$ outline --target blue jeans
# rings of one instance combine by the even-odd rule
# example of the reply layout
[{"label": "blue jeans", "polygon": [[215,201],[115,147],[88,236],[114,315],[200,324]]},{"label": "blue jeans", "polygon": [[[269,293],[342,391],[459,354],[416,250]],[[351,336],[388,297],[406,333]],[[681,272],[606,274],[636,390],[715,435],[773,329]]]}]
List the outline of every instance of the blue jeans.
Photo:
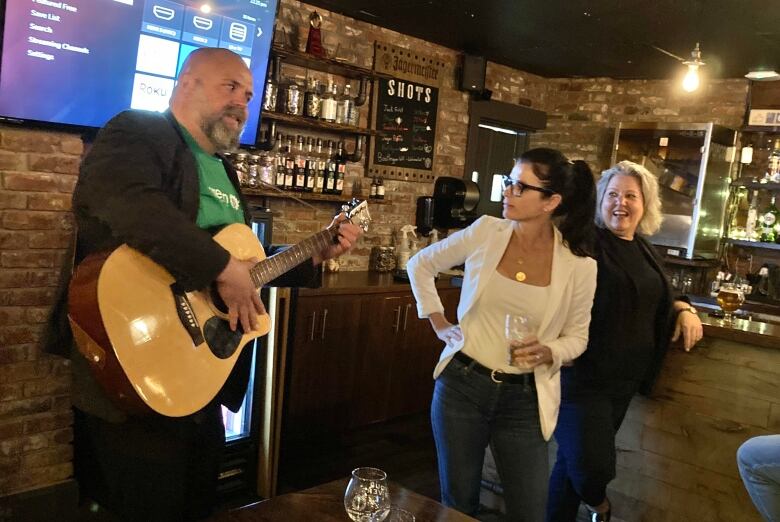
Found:
[{"label": "blue jeans", "polygon": [[597,389],[579,384],[571,368],[562,368],[561,375],[562,398],[555,435],[558,446],[557,458],[549,482],[549,493],[546,522],[575,522],[581,500],[591,506],[597,506],[605,500],[607,484],[616,476],[616,457],[615,436],[624,418],[638,383],[628,382],[611,390]]},{"label": "blue jeans", "polygon": [[516,383],[496,383],[487,375],[476,373],[470,366],[453,359],[436,380],[431,413],[433,430],[436,446],[443,504],[472,516],[478,512],[481,476],[486,447],[490,443],[504,491],[508,520],[536,522],[543,520],[547,494],[548,466],[547,443],[542,437],[535,386]]},{"label": "blue jeans", "polygon": [[757,436],[750,439],[741,445],[737,452],[737,460],[740,473],[746,488],[754,504],[764,519],[770,522],[780,522],[780,435]]}]

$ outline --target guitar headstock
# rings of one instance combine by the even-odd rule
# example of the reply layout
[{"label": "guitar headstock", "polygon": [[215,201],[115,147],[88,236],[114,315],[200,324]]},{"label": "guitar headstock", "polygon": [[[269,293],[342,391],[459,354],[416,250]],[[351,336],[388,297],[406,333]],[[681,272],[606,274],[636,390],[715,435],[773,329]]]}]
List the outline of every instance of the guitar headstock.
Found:
[{"label": "guitar headstock", "polygon": [[354,198],[347,203],[343,205],[341,209],[346,215],[349,220],[361,228],[363,232],[367,232],[371,217],[368,208],[367,201]]}]

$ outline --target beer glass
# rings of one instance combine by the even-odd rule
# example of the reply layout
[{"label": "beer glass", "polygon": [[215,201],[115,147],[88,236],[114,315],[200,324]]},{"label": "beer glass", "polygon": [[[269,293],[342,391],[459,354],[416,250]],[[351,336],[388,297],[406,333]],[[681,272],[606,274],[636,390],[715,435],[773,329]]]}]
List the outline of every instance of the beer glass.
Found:
[{"label": "beer glass", "polygon": [[345,509],[350,519],[357,522],[381,522],[386,519],[390,508],[390,497],[387,482],[387,474],[378,468],[364,467],[352,470],[352,476],[345,492],[344,501]]},{"label": "beer glass", "polygon": [[[509,344],[508,351],[508,363],[512,365],[512,350],[516,347],[524,342],[533,335],[533,332],[527,316],[519,314],[506,314],[505,323],[505,337]],[[515,366],[526,369],[531,368],[530,364],[524,360],[519,360]]]},{"label": "beer glass", "polygon": [[739,309],[745,300],[744,293],[740,286],[736,285],[733,283],[723,283],[721,286],[717,295],[717,301],[724,314],[724,322],[729,323],[733,322],[733,312]]}]

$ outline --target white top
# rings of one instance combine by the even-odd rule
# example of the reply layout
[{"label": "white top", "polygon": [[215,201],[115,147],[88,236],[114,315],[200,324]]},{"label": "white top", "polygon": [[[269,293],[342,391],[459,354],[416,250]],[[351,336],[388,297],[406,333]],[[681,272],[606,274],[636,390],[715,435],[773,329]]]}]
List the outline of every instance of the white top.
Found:
[{"label": "white top", "polygon": [[529,325],[533,333],[537,331],[546,307],[549,293],[549,286],[541,287],[515,281],[504,276],[495,270],[490,276],[484,292],[473,308],[472,312],[460,322],[465,341],[462,351],[482,365],[492,369],[498,369],[506,373],[527,373],[531,371],[508,365],[509,351],[509,344],[505,337],[505,317],[508,313],[525,315],[529,320]]},{"label": "white top", "polygon": [[[575,256],[564,244],[560,233],[556,228],[549,293],[537,334],[541,343],[549,347],[552,353],[552,363],[538,365],[534,369],[542,434],[545,440],[549,440],[555,428],[560,404],[560,367],[563,362],[573,360],[585,350],[587,344],[590,315],[596,284],[597,264],[593,258]],[[460,323],[472,313],[475,304],[483,294],[491,275],[495,272],[513,231],[511,220],[482,216],[470,226],[418,252],[408,263],[407,270],[416,300],[419,317],[424,318],[435,312],[443,313],[443,306],[436,290],[434,276],[442,271],[465,263],[464,275],[457,315]],[[456,352],[462,349],[467,335],[464,331],[464,341],[445,346],[434,372],[434,378],[440,374]]]}]

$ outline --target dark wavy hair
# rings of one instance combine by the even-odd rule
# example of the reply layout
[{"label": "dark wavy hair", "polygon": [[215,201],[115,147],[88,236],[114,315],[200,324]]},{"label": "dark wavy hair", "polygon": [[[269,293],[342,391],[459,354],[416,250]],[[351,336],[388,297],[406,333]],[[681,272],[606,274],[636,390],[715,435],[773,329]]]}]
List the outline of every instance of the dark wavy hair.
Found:
[{"label": "dark wavy hair", "polygon": [[596,193],[594,177],[588,164],[581,160],[570,161],[560,151],[549,148],[535,148],[524,152],[518,159],[519,163],[529,164],[544,187],[553,191],[561,196],[561,202],[552,215],[567,247],[577,256],[592,256],[595,231],[594,219],[595,215]]}]

